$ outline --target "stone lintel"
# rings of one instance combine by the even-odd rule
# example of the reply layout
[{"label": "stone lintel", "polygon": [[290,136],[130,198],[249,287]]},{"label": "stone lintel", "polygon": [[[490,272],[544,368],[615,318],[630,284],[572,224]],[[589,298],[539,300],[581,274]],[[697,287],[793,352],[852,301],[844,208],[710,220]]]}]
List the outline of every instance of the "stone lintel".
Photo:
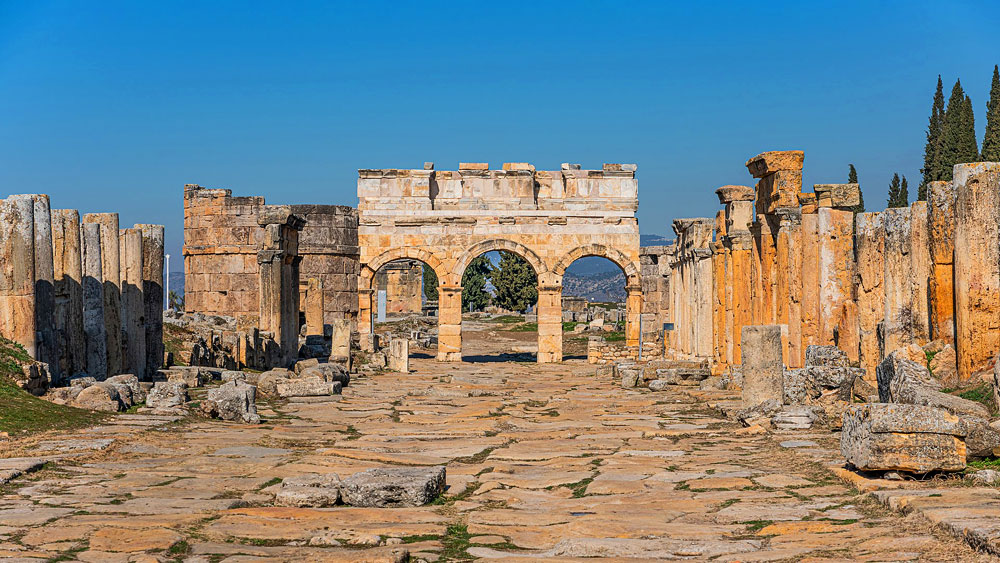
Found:
[{"label": "stone lintel", "polygon": [[854,183],[852,184],[814,184],[814,191],[818,207],[851,208],[860,204],[860,189],[859,184]]},{"label": "stone lintel", "polygon": [[261,226],[276,224],[289,226],[297,230],[302,230],[307,221],[302,217],[293,213],[290,206],[286,205],[268,205],[261,207],[258,215],[257,222]]},{"label": "stone lintel", "polygon": [[502,164],[502,170],[507,171],[528,171],[535,172],[535,166],[529,163],[517,162],[508,162]]},{"label": "stone lintel", "polygon": [[795,171],[801,171],[803,167],[804,155],[804,151],[798,150],[791,151],[770,151],[761,153],[751,158],[746,162],[746,166],[753,177],[758,178],[784,170]]},{"label": "stone lintel", "polygon": [[800,205],[801,214],[816,214],[818,211],[817,198],[815,193],[805,192],[798,193],[798,198]]},{"label": "stone lintel", "polygon": [[471,170],[489,170],[489,163],[473,162],[460,162],[458,167],[460,171]]},{"label": "stone lintel", "polygon": [[756,191],[753,187],[740,185],[727,185],[719,188],[715,191],[721,204],[728,204],[737,201],[752,201],[755,199]]}]

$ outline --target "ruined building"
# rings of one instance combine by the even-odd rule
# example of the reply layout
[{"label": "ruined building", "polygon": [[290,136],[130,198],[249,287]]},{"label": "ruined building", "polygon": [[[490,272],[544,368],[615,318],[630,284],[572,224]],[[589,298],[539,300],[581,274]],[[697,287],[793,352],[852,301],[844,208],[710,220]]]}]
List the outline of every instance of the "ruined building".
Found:
[{"label": "ruined building", "polygon": [[164,358],[162,336],[164,226],[140,225],[121,230],[117,213],[80,214],[77,210],[52,209],[47,195],[11,195],[0,201],[0,251],[5,267],[0,270],[0,335],[23,345],[30,356],[48,365],[49,383],[56,385],[75,375],[86,374],[101,380],[111,375],[129,373],[146,380],[161,366]]},{"label": "ruined building", "polygon": [[419,261],[411,260],[398,260],[385,265],[377,272],[375,281],[376,291],[385,291],[385,311],[389,314],[414,313],[421,313],[423,301],[423,266]]},{"label": "ruined building", "polygon": [[677,239],[670,257],[671,269],[666,281],[672,297],[660,313],[667,318],[666,345],[672,357],[706,361],[718,372],[741,362],[740,335],[743,326],[774,324],[782,328],[783,363],[792,368],[804,365],[806,347],[811,344],[836,345],[873,377],[875,366],[890,352],[913,345],[923,346],[932,341],[953,345],[956,355],[957,384],[992,366],[1000,345],[1000,195],[1000,163],[956,164],[953,182],[934,182],[928,188],[928,201],[916,201],[908,207],[854,215],[860,196],[858,184],[816,184],[811,192],[802,192],[802,151],[764,152],[746,162],[748,171],[757,181],[756,186],[724,186],[716,191],[723,208],[716,217],[673,221]]}]

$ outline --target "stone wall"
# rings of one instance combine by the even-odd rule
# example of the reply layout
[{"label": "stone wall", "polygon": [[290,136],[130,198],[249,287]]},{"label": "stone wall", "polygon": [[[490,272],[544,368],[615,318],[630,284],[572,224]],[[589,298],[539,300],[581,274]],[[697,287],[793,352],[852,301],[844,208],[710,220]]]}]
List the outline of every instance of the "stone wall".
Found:
[{"label": "stone wall", "polygon": [[387,263],[376,273],[375,284],[377,290],[386,292],[386,312],[390,314],[409,313],[420,313],[422,309],[423,293],[423,265],[419,261],[411,260],[401,260]]},{"label": "stone wall", "polygon": [[23,345],[32,357],[47,364],[52,384],[58,384],[73,376],[85,374],[102,380],[111,375],[131,372],[143,381],[162,366],[163,252],[163,227],[159,225],[140,225],[120,231],[118,215],[114,213],[87,214],[82,218],[77,210],[50,209],[49,197],[44,194],[11,195],[0,201],[0,255],[7,267],[0,269],[0,334]]}]

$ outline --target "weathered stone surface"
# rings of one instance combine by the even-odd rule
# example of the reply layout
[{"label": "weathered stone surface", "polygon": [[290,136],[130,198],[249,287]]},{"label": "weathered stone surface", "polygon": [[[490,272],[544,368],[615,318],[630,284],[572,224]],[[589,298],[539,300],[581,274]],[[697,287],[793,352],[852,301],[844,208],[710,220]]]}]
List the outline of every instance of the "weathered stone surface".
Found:
[{"label": "weathered stone surface", "polygon": [[[117,213],[90,213],[83,216],[83,224],[94,224],[98,226],[98,241],[100,249],[98,256],[101,261],[101,282],[103,286],[103,308],[107,357],[106,361],[107,375],[121,374],[122,360],[121,287],[120,266],[119,218]],[[105,376],[87,372],[101,379]]]},{"label": "weathered stone surface", "polygon": [[882,213],[860,213],[855,216],[855,244],[857,281],[854,286],[858,312],[859,348],[859,363],[866,371],[869,382],[874,382],[876,378],[875,370],[882,356],[882,347],[880,343],[879,331],[885,316],[885,289],[884,284],[885,266],[884,262],[885,240]]},{"label": "weathered stone surface", "polygon": [[893,395],[894,391],[904,386],[921,386],[933,390],[941,389],[941,384],[931,376],[926,367],[907,358],[905,350],[898,350],[889,354],[878,366],[876,372],[880,402],[897,402]]},{"label": "weathered stone surface", "polygon": [[36,341],[37,337],[35,309],[34,202],[30,196],[14,195],[0,201],[0,255],[11,264],[21,264],[19,268],[0,267],[0,330],[5,337],[22,345],[31,357],[37,357]]},{"label": "weathered stone surface", "polygon": [[622,388],[630,388],[639,386],[642,382],[642,368],[632,363],[622,363],[617,365],[617,372],[620,377]]},{"label": "weathered stone surface", "polygon": [[116,412],[120,410],[124,410],[119,388],[112,384],[101,382],[87,387],[82,390],[73,402],[73,406],[86,409],[109,412]]},{"label": "weathered stone surface", "polygon": [[967,423],[960,418],[943,410],[924,406],[877,403],[851,406],[845,411],[841,439],[841,451],[849,463],[862,470],[890,470],[923,473],[936,470],[947,471],[958,471],[964,469],[966,462],[966,445],[964,439],[969,431]]},{"label": "weathered stone surface", "polygon": [[340,492],[341,480],[337,474],[312,474],[286,478],[282,482],[276,493],[274,502],[276,506],[300,507],[319,508],[333,506],[340,500]]},{"label": "weathered stone surface", "polygon": [[209,390],[206,398],[201,404],[201,409],[206,415],[216,418],[253,424],[258,424],[260,420],[255,404],[256,388],[243,382],[231,381],[215,389]]},{"label": "weathered stone surface", "polygon": [[761,326],[746,326],[742,328],[741,342],[742,364],[742,397],[744,407],[751,407],[769,400],[777,400],[780,404],[784,399],[781,330],[778,325],[765,325]]},{"label": "weathered stone surface", "polygon": [[318,377],[328,382],[338,382],[343,386],[349,385],[350,381],[350,375],[342,365],[337,363],[325,363],[305,370],[299,375],[302,377]]},{"label": "weathered stone surface", "polygon": [[815,408],[806,406],[785,406],[771,418],[771,422],[774,427],[779,430],[805,430],[810,429],[817,420],[818,416]]},{"label": "weathered stone surface", "polygon": [[146,399],[146,394],[139,382],[137,376],[130,374],[123,374],[110,377],[105,382],[117,385],[123,385],[128,388],[132,399],[132,404],[137,404],[142,402]]},{"label": "weathered stone surface", "polygon": [[344,479],[341,484],[341,496],[346,504],[363,507],[413,507],[428,504],[444,491],[446,476],[445,466],[432,467],[379,467],[356,473]]},{"label": "weathered stone surface", "polygon": [[855,380],[865,375],[865,369],[836,366],[808,366],[804,368],[784,370],[784,385],[785,401],[790,404],[801,403],[810,403],[817,400],[824,399],[843,401],[850,401]]},{"label": "weathered stone surface", "polygon": [[95,378],[104,379],[108,376],[107,353],[107,340],[104,309],[104,285],[101,246],[101,233],[99,224],[81,224],[81,237],[83,249],[83,276],[82,287],[84,308],[83,313],[83,324],[85,340],[85,371]]},{"label": "weathered stone surface", "polygon": [[806,348],[806,366],[850,367],[850,363],[847,354],[836,346],[830,345],[808,345]]},{"label": "weathered stone surface", "polygon": [[84,338],[83,315],[84,309],[82,288],[83,274],[83,262],[79,211],[55,208],[52,212],[53,263],[55,302],[54,318],[61,352],[60,359],[60,371],[62,378],[86,371],[86,347]]},{"label": "weathered stone surface", "polygon": [[401,373],[409,373],[409,340],[401,338],[395,338],[390,341],[387,357],[388,369]]},{"label": "weathered stone surface", "polygon": [[316,377],[305,377],[296,379],[280,380],[275,381],[275,391],[277,396],[281,398],[319,396],[324,396],[340,394],[342,385],[338,382],[327,382],[320,378]]},{"label": "weathered stone surface", "polygon": [[152,408],[167,408],[180,407],[188,400],[187,387],[186,383],[177,381],[173,382],[168,381],[166,382],[156,382],[146,396],[146,406]]},{"label": "weathered stone surface", "polygon": [[946,344],[940,350],[936,352],[928,363],[930,369],[934,378],[940,380],[946,386],[953,387],[958,386],[960,382],[957,370],[957,356],[954,349],[951,344]]}]

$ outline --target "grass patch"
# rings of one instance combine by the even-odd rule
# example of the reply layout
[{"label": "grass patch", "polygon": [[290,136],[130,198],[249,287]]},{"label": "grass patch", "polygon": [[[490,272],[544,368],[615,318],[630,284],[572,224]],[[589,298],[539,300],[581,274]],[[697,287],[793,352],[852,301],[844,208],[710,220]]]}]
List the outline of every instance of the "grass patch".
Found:
[{"label": "grass patch", "polygon": [[561,485],[568,488],[572,491],[572,498],[581,498],[586,496],[586,490],[589,485],[594,479],[593,477],[589,477],[577,482]]},{"label": "grass patch", "polygon": [[618,342],[625,341],[625,336],[624,331],[611,331],[607,332],[603,335],[606,342]]},{"label": "grass patch", "polygon": [[185,340],[189,339],[194,333],[191,329],[170,324],[164,322],[163,327],[163,333],[164,351],[173,354],[174,365],[186,365],[180,359]]},{"label": "grass patch", "polygon": [[994,458],[990,459],[986,459],[982,460],[971,461],[967,463],[967,467],[978,470],[985,469],[1000,469],[1000,458]]},{"label": "grass patch", "polygon": [[757,532],[773,524],[775,522],[768,520],[754,520],[750,521],[745,521],[740,523],[747,526],[747,531],[753,533]]},{"label": "grass patch", "polygon": [[70,430],[94,425],[106,419],[110,415],[62,405],[58,405],[35,397],[16,386],[13,382],[13,375],[21,373],[21,366],[33,361],[21,345],[0,337],[0,430],[14,436],[50,430]]},{"label": "grass patch", "polygon": [[439,558],[446,561],[453,560],[470,560],[473,558],[466,552],[470,545],[471,534],[467,531],[467,525],[463,524],[453,524],[448,526],[446,534],[440,538],[443,548]]},{"label": "grass patch", "polygon": [[166,553],[172,556],[180,556],[189,554],[191,552],[191,548],[187,541],[182,540],[175,543],[168,548]]},{"label": "grass patch", "polygon": [[574,321],[567,322],[562,322],[562,328],[563,332],[570,332],[574,331],[577,325],[583,323],[578,323]]},{"label": "grass patch", "polygon": [[992,399],[992,389],[990,385],[986,384],[982,384],[980,385],[966,390],[959,393],[958,396],[964,399],[976,401],[991,407]]},{"label": "grass patch", "polygon": [[282,478],[275,477],[270,479],[258,487],[257,492],[271,486],[276,485],[282,482]]},{"label": "grass patch", "polygon": [[525,323],[518,324],[508,329],[509,331],[514,332],[536,332],[538,328],[538,323],[533,323],[523,322]]},{"label": "grass patch", "polygon": [[519,323],[524,321],[524,317],[517,315],[502,315],[489,319],[489,322],[499,323],[504,324],[508,324]]}]

